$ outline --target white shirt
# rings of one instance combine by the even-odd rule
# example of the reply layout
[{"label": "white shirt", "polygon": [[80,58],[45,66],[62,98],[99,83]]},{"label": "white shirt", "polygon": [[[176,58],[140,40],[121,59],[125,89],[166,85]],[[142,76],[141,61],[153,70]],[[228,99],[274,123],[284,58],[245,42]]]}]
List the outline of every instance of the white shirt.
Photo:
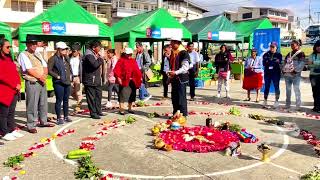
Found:
[{"label": "white shirt", "polygon": [[[22,53],[20,53],[18,57],[18,63],[20,64],[21,68],[23,74],[26,74],[27,70],[32,69],[32,64],[30,60],[24,52]],[[46,62],[42,57],[43,56],[35,55],[37,57],[40,59],[41,59],[42,66],[45,68],[47,67],[47,63]]]},{"label": "white shirt", "polygon": [[191,70],[197,62],[198,64],[200,62],[200,58],[198,53],[195,51],[191,51],[193,52],[189,53],[190,59],[191,62],[189,67],[190,67]]},{"label": "white shirt", "polygon": [[163,71],[167,73],[169,70],[170,72],[170,63],[168,57],[165,57],[164,60],[164,66]]},{"label": "white shirt", "polygon": [[79,71],[80,61],[79,57],[71,57],[70,62],[71,67],[73,76],[77,76],[79,75]]}]

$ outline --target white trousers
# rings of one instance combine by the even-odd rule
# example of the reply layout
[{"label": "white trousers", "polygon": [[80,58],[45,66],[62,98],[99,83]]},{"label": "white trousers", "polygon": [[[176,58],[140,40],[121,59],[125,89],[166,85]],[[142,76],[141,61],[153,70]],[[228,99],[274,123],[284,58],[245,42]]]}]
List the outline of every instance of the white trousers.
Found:
[{"label": "white trousers", "polygon": [[228,71],[227,76],[227,78],[226,79],[219,77],[218,80],[218,90],[217,88],[218,93],[221,93],[222,84],[224,84],[226,92],[228,93],[230,89],[229,85],[230,77],[230,71]]}]

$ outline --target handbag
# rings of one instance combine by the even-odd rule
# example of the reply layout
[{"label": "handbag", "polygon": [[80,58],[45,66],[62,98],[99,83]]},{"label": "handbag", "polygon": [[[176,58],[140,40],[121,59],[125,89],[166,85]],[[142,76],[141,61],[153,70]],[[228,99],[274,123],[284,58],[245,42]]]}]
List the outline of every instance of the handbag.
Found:
[{"label": "handbag", "polygon": [[226,79],[227,79],[228,73],[228,71],[224,71],[224,68],[222,68],[220,69],[218,74],[219,78]]},{"label": "handbag", "polygon": [[287,59],[286,63],[282,69],[283,72],[286,73],[292,73],[295,69],[293,63],[293,58],[297,56],[301,51],[302,50],[298,50],[292,57],[292,53],[290,53],[289,57]]},{"label": "handbag", "polygon": [[154,77],[154,74],[150,68],[146,71],[145,72],[145,73],[147,80],[148,81]]}]

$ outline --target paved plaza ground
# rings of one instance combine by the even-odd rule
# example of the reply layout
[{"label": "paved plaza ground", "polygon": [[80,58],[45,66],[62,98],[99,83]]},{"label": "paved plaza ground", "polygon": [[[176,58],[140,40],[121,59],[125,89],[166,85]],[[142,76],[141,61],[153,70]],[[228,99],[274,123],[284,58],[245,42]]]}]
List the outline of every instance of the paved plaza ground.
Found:
[{"label": "paved plaza ground", "polygon": [[[259,142],[254,144],[242,144],[242,155],[238,157],[232,157],[224,156],[222,152],[202,153],[193,153],[176,151],[166,152],[153,149],[153,138],[150,134],[150,130],[156,122],[168,120],[163,116],[151,119],[147,118],[148,113],[156,112],[160,114],[170,113],[172,110],[170,101],[160,101],[162,94],[162,88],[154,87],[149,89],[153,97],[147,104],[164,103],[160,106],[154,106],[135,108],[137,123],[111,130],[96,143],[96,149],[92,154],[93,160],[98,167],[116,176],[123,176],[132,179],[191,179],[254,180],[258,179],[263,180],[299,179],[301,175],[306,173],[319,163],[319,159],[314,152],[313,147],[290,129],[283,127],[268,124],[262,121],[254,120],[244,116],[240,117],[227,115],[213,116],[214,121],[237,123],[259,138]],[[13,142],[5,142],[5,146],[0,147],[0,162],[4,162],[9,157],[23,152],[27,152],[29,147],[44,137],[49,137],[53,134],[64,129],[74,129],[75,133],[58,139],[41,149],[35,150],[36,156],[25,160],[24,165],[25,175],[21,175],[12,169],[0,166],[0,176],[17,176],[22,179],[56,180],[74,179],[75,162],[63,160],[68,151],[78,148],[82,138],[95,134],[98,130],[97,123],[109,119],[123,118],[115,111],[109,111],[105,117],[99,121],[90,119],[85,115],[71,117],[74,122],[52,128],[39,128],[39,133],[35,135],[22,131],[25,136]],[[300,128],[312,131],[316,136],[320,136],[320,121],[297,113],[288,113],[281,110],[267,109],[262,109],[261,103],[241,101],[246,98],[246,92],[242,90],[240,81],[232,81],[231,86],[231,100],[214,98],[217,93],[215,85],[196,90],[197,101],[189,103],[189,111],[200,112],[228,112],[230,108],[234,106],[238,107],[243,115],[254,113],[278,118],[288,123],[296,124]],[[303,107],[303,112],[311,113],[313,102],[311,88],[307,73],[304,73],[304,78],[301,84]],[[257,149],[257,145],[264,141],[272,146],[271,162],[265,164],[259,160],[261,154]],[[20,124],[24,124],[26,120],[25,115],[25,101],[20,101],[17,106],[16,120]],[[198,115],[188,116],[188,126],[205,125],[206,115]],[[283,79],[281,85],[281,106],[284,106],[285,94],[285,87]],[[49,98],[49,108],[50,116],[53,116],[55,98]],[[196,104],[200,101],[212,103],[208,105]],[[106,102],[106,92],[104,92],[103,104]],[[269,99],[273,102],[274,97],[272,94]]]}]

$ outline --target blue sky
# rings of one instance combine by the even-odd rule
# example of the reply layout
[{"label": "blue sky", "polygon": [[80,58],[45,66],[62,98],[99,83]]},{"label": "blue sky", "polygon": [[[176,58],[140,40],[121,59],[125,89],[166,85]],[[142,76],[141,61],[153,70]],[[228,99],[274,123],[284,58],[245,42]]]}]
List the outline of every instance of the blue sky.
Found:
[{"label": "blue sky", "polygon": [[[282,8],[290,9],[295,15],[301,18],[306,18],[308,17],[309,1],[310,0],[192,0],[192,1],[201,5],[204,7],[208,8],[212,12],[209,14],[215,14],[219,13],[224,10],[236,10],[238,6],[261,6],[265,7],[265,6],[269,7]],[[315,12],[320,12],[320,0],[311,0],[311,9],[313,18],[315,22],[319,19],[318,18]],[[307,19],[303,20],[302,24],[306,25],[308,21]]]}]

